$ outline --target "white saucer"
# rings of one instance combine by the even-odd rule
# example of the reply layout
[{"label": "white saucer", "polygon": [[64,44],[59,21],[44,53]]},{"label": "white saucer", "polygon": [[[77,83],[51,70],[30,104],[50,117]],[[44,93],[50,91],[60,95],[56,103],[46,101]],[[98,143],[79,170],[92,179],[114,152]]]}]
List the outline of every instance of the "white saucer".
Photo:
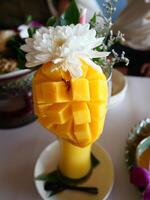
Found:
[{"label": "white saucer", "polygon": [[[38,192],[42,198],[42,199],[47,200],[70,200],[68,199],[75,200],[106,200],[108,197],[112,189],[114,181],[114,171],[112,162],[110,157],[106,151],[99,145],[98,144],[94,144],[92,148],[92,152],[96,158],[100,160],[100,164],[96,167],[94,169],[92,173],[92,174],[87,181],[79,185],[98,187],[99,191],[99,195],[93,195],[81,192],[75,192],[71,190],[65,190],[65,191],[51,197],[48,197],[48,195],[45,191],[43,187],[43,181],[35,181],[35,184]],[[59,145],[58,141],[55,141],[44,149],[44,150],[39,157],[35,166],[34,177],[36,177],[39,175],[48,173],[56,169],[58,164],[59,146]]]},{"label": "white saucer", "polygon": [[109,106],[110,108],[119,103],[122,101],[126,93],[128,84],[127,85],[127,80],[126,78],[122,73],[117,70],[113,69],[112,76],[112,96],[110,98]]}]

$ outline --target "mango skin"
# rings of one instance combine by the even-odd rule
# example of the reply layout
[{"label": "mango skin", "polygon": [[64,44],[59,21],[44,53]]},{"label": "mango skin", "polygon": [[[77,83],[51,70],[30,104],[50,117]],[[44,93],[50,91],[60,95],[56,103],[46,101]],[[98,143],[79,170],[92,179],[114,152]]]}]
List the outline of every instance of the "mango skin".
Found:
[{"label": "mango skin", "polygon": [[82,60],[82,67],[83,73],[82,77],[78,78],[71,78],[69,72],[59,71],[51,71],[53,63],[47,63],[42,66],[36,73],[33,80],[33,93],[34,109],[40,123],[51,132],[55,134],[64,140],[66,140],[76,146],[83,147],[87,146],[95,141],[101,134],[103,130],[107,109],[108,91],[107,81],[105,76],[103,72],[99,72],[93,69],[89,64]]}]

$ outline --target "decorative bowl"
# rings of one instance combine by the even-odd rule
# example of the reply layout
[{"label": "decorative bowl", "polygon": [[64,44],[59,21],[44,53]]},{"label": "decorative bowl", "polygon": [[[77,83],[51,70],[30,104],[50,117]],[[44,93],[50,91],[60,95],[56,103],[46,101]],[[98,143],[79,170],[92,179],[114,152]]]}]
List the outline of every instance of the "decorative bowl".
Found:
[{"label": "decorative bowl", "polygon": [[24,125],[34,120],[35,118],[34,113],[33,115],[32,96],[32,91],[31,89],[33,73],[32,71],[27,69],[28,70],[20,70],[12,72],[5,74],[1,74],[0,77],[0,128],[12,128]]}]

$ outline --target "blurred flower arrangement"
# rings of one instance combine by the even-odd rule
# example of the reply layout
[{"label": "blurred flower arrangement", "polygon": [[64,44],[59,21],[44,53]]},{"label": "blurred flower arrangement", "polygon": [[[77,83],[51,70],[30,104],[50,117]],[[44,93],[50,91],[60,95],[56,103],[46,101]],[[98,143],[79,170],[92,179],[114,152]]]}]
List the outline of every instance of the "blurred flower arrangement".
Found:
[{"label": "blurred flower arrangement", "polygon": [[[30,66],[29,62],[27,62],[27,67],[33,67],[34,70],[42,64],[43,64],[43,60],[47,61],[47,59],[54,46],[47,45],[50,40],[48,37],[48,32],[50,33],[50,27],[64,26],[74,24],[71,26],[79,24],[78,23],[82,23],[88,24],[90,30],[94,30],[97,38],[101,38],[101,42],[97,43],[97,45],[93,46],[93,51],[97,51],[97,56],[91,56],[91,59],[98,65],[102,68],[108,78],[114,65],[121,62],[128,64],[128,60],[125,56],[124,51],[120,57],[111,47],[117,42],[123,42],[124,40],[123,34],[118,31],[117,35],[115,37],[112,30],[111,31],[112,23],[111,18],[112,14],[115,10],[115,6],[118,0],[106,0],[104,4],[104,14],[100,15],[95,14],[89,22],[86,21],[86,14],[85,10],[80,11],[77,6],[74,0],[73,0],[71,4],[67,10],[61,16],[57,17],[54,16],[50,17],[45,25],[35,21],[32,21],[32,17],[28,17],[27,23],[18,27],[19,34],[11,39],[9,43],[9,46],[14,49],[15,54],[17,57],[18,68],[24,68],[26,64],[26,60],[31,61],[31,54],[33,58],[33,53],[29,53],[32,49],[35,55],[40,50],[37,48],[44,48],[41,50],[46,51],[43,49],[47,48],[45,55],[46,57],[43,55],[37,59],[33,66]],[[33,45],[32,38],[37,39],[35,40],[40,43]],[[20,49],[20,46],[24,45],[26,43],[31,47],[28,49],[27,45]],[[104,56],[100,56],[100,52],[103,53]],[[111,52],[108,54],[104,52]],[[56,29],[62,29],[61,27]],[[47,37],[47,41],[46,41],[45,37]],[[45,43],[46,47],[43,46]],[[41,47],[40,45],[41,42]]]},{"label": "blurred flower arrangement", "polygon": [[[141,199],[145,200],[149,200],[150,198],[150,163],[148,159],[144,159],[148,165],[144,166],[142,163],[142,165],[138,162],[139,158],[143,155],[144,152],[141,147],[139,148],[140,143],[144,144],[143,142],[145,139],[150,137],[150,120],[149,118],[145,118],[147,119],[142,120],[137,124],[133,127],[129,133],[125,150],[125,161],[127,165],[127,167],[129,171],[130,182],[135,186],[137,187],[140,192],[141,196]],[[140,153],[137,157],[137,148],[141,154]],[[143,147],[143,150],[146,150],[146,148],[144,149]],[[148,164],[147,162],[148,160]]]},{"label": "blurred flower arrangement", "polygon": [[104,40],[102,44],[98,47],[97,46],[97,50],[102,51],[107,51],[111,52],[111,53],[107,59],[100,58],[92,60],[95,62],[95,63],[101,66],[106,76],[108,77],[111,72],[112,69],[115,65],[116,67],[118,63],[123,63],[128,66],[129,62],[128,58],[125,57],[125,52],[121,52],[123,53],[119,56],[116,51],[112,48],[115,43],[122,43],[125,41],[124,36],[124,34],[119,31],[118,32],[115,36],[113,33],[112,28],[112,15],[113,13],[116,9],[116,7],[115,7],[118,1],[119,0],[106,0],[103,5],[104,9],[104,14],[102,15],[96,15],[96,13],[90,21],[91,28],[93,28],[96,30],[98,38],[99,37],[104,37]]}]

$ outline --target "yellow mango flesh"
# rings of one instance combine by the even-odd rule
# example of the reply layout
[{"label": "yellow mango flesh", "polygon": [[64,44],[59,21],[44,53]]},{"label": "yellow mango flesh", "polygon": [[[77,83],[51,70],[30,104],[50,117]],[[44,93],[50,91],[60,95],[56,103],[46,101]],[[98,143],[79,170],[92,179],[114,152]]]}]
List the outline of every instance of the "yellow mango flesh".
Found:
[{"label": "yellow mango flesh", "polygon": [[93,81],[89,81],[90,95],[91,102],[92,101],[107,101],[108,96],[107,89],[107,85],[106,81],[100,80],[91,80]]},{"label": "yellow mango flesh", "polygon": [[74,124],[78,125],[79,124],[83,124],[91,122],[91,118],[90,111],[87,104],[84,102],[80,102],[80,104],[78,103],[73,103],[72,106],[72,111],[74,122]]},{"label": "yellow mango flesh", "polygon": [[98,102],[96,103],[91,102],[87,104],[89,105],[88,106],[92,117],[92,121],[94,121],[98,123],[100,119],[106,118],[105,117],[107,110],[106,104],[104,103],[99,104]]},{"label": "yellow mango flesh", "polygon": [[90,127],[88,123],[85,124],[75,125],[74,129],[74,133],[78,143],[80,144],[78,145],[82,147],[86,146],[86,145],[91,143],[92,139],[92,137]]},{"label": "yellow mango flesh", "polygon": [[[89,83],[87,79],[83,78],[79,78],[81,79],[73,79],[71,82],[72,91],[73,101],[89,101],[90,99]],[[83,89],[84,87],[84,91],[83,93]]]},{"label": "yellow mango flesh", "polygon": [[64,82],[46,82],[39,84],[35,85],[35,100],[38,104],[43,103],[58,103],[67,102],[71,100],[71,93],[69,92],[68,91]]},{"label": "yellow mango flesh", "polygon": [[50,123],[59,124],[63,124],[67,122],[68,120],[69,122],[70,106],[67,104],[63,103],[61,104],[53,104],[47,111],[47,115],[46,113],[47,118],[49,118]]},{"label": "yellow mango flesh", "polygon": [[92,143],[99,137],[102,132],[104,124],[105,117],[107,109],[107,104],[108,94],[107,81],[104,74],[95,70],[86,62],[82,60],[82,67],[83,73],[82,77],[78,78],[71,78],[68,72],[60,71],[50,71],[54,64],[50,63],[44,64],[36,73],[34,77],[33,84],[33,92],[34,106],[35,112],[38,117],[41,124],[49,130],[54,133],[58,136],[65,140],[67,140],[73,144],[80,147],[84,147]]}]

